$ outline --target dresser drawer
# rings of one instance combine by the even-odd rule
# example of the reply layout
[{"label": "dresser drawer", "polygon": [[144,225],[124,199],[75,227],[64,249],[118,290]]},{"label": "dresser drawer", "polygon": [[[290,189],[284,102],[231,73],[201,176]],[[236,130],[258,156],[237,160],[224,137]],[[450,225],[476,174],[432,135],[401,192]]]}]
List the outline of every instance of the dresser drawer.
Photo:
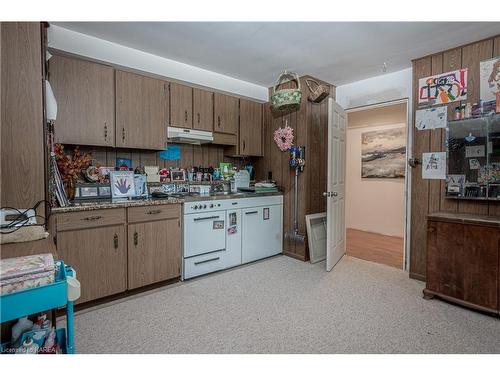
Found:
[{"label": "dresser drawer", "polygon": [[130,207],[127,209],[128,221],[130,223],[150,221],[167,219],[178,218],[180,217],[180,204],[168,204],[166,205],[148,206],[134,207]]},{"label": "dresser drawer", "polygon": [[56,231],[62,231],[82,229],[120,224],[125,224],[125,208],[117,208],[115,209],[108,209],[85,211],[57,214],[56,219]]}]

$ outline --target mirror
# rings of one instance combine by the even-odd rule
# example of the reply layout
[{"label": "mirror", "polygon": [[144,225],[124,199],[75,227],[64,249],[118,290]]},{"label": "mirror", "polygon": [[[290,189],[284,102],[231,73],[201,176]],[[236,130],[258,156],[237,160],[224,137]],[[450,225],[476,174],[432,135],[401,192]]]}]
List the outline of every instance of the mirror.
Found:
[{"label": "mirror", "polygon": [[461,199],[500,199],[500,114],[496,114],[485,117],[448,121],[446,143],[447,157],[446,197]]}]

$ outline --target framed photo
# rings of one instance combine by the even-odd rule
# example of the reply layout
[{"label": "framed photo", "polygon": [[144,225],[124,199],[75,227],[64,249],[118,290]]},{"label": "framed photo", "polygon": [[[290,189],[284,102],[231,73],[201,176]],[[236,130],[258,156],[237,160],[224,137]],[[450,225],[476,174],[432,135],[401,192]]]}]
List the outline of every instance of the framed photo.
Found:
[{"label": "framed photo", "polygon": [[171,173],[171,180],[172,182],[176,182],[178,181],[182,182],[186,180],[185,175],[185,171],[183,170],[172,170]]},{"label": "framed photo", "polygon": [[112,197],[113,199],[120,198],[127,198],[135,196],[135,190],[134,171],[112,171],[110,174],[111,189]]},{"label": "framed photo", "polygon": [[148,193],[146,179],[147,179],[146,175],[142,174],[134,174],[134,178],[135,194],[136,197],[147,197]]},{"label": "framed photo", "polygon": [[75,190],[75,201],[82,201],[89,200],[93,201],[101,199],[110,199],[111,195],[110,184],[92,183],[76,183]]},{"label": "framed photo", "polygon": [[117,167],[121,170],[128,170],[132,168],[132,164],[131,159],[125,158],[116,158],[116,167]]}]

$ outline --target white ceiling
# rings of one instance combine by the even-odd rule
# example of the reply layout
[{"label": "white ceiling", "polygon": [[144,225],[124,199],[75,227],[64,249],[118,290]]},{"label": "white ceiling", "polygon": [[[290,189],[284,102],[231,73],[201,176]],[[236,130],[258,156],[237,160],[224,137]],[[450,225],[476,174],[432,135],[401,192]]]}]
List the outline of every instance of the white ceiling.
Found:
[{"label": "white ceiling", "polygon": [[236,22],[232,23],[224,22],[54,22],[59,26],[160,56],[268,87],[272,85],[280,71],[285,68],[295,71],[300,75],[309,74],[334,84],[339,85],[383,74],[382,65],[386,61],[388,73],[410,67],[412,59],[492,36],[500,34],[500,23],[460,22],[337,22],[314,23],[310,22]]}]

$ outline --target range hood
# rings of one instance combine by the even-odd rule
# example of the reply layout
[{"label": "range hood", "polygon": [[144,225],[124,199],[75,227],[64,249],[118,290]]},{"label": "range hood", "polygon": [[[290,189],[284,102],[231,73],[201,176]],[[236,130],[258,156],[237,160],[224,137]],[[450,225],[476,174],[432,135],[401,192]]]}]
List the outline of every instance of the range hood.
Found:
[{"label": "range hood", "polygon": [[212,132],[181,128],[173,127],[168,127],[167,132],[167,138],[169,142],[179,143],[183,143],[199,145],[205,143],[209,143],[213,141],[213,136]]}]

